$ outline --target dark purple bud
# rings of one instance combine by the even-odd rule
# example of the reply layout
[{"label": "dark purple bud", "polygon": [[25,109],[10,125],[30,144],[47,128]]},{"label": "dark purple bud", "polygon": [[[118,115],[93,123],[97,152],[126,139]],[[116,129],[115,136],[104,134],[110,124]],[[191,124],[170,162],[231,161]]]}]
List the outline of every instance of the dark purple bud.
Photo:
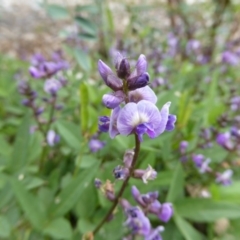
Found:
[{"label": "dark purple bud", "polygon": [[168,222],[172,216],[173,214],[173,208],[171,203],[165,203],[161,205],[159,214],[158,215],[159,219],[163,221],[164,222]]},{"label": "dark purple bud", "polygon": [[144,87],[147,85],[148,85],[149,79],[149,75],[146,71],[144,74],[143,72],[140,76],[132,77],[134,78],[129,78],[127,82],[128,84],[128,88],[129,90],[133,90]]},{"label": "dark purple bud", "polygon": [[100,188],[102,185],[102,181],[101,180],[96,178],[94,181],[94,184],[97,189],[101,189]]},{"label": "dark purple bud", "polygon": [[99,60],[98,63],[98,69],[101,76],[107,86],[111,88],[111,89],[115,91],[120,90],[122,89],[123,85],[122,81],[116,76],[114,74],[112,71],[103,61]]},{"label": "dark purple bud", "polygon": [[35,113],[37,116],[41,115],[44,111],[44,107],[38,107],[40,108],[36,109]]},{"label": "dark purple bud", "polygon": [[125,168],[121,166],[116,166],[118,167],[114,168],[113,173],[115,178],[119,180],[125,180],[129,175],[129,169]]},{"label": "dark purple bud", "polygon": [[117,69],[117,76],[122,79],[126,79],[130,74],[130,65],[127,59],[125,58],[123,58],[120,63]]},{"label": "dark purple bud", "polygon": [[23,99],[22,101],[22,105],[26,106],[28,106],[26,107],[31,106],[31,101],[28,99]]},{"label": "dark purple bud", "polygon": [[58,79],[59,81],[62,86],[63,87],[67,85],[67,79],[63,77],[59,77]]},{"label": "dark purple bud", "polygon": [[108,108],[113,109],[117,107],[124,99],[124,95],[122,91],[116,91],[118,92],[108,94],[104,94],[102,100],[103,104]]},{"label": "dark purple bud", "polygon": [[234,126],[232,127],[231,127],[230,131],[231,135],[237,138],[240,138],[240,129]]},{"label": "dark purple bud", "polygon": [[89,142],[89,148],[91,152],[96,152],[102,149],[106,144],[106,142],[101,141],[97,139],[91,139]]},{"label": "dark purple bud", "polygon": [[55,107],[56,110],[62,110],[64,106],[63,104],[57,104]]},{"label": "dark purple bud", "polygon": [[106,116],[103,116],[99,117],[99,120],[98,125],[99,131],[104,132],[108,132],[109,130],[110,118]]},{"label": "dark purple bud", "polygon": [[175,123],[177,119],[176,115],[169,114],[168,117],[168,121],[167,122],[165,131],[170,131],[174,130],[175,126]]}]

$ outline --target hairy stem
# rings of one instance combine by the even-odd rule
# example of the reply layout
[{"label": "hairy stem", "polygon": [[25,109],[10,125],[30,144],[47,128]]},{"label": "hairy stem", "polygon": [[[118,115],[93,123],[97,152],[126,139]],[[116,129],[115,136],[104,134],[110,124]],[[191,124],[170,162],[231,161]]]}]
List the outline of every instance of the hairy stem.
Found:
[{"label": "hairy stem", "polygon": [[135,134],[135,148],[133,160],[131,166],[129,170],[130,170],[129,176],[125,179],[111,207],[105,216],[95,229],[93,231],[94,236],[101,228],[104,224],[106,222],[110,219],[111,216],[118,203],[124,192],[128,184],[129,180],[130,179],[132,174],[133,174],[134,168],[135,165],[139,154],[140,148],[140,142],[138,138],[137,134]]}]

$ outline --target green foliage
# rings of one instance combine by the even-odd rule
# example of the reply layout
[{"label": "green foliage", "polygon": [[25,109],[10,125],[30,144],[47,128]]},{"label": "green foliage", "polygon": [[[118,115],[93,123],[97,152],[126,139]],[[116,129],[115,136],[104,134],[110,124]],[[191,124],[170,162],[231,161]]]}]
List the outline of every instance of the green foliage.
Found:
[{"label": "green foliage", "polygon": [[[94,230],[107,212],[111,205],[104,195],[102,189],[98,191],[94,185],[94,179],[109,180],[114,186],[115,192],[119,192],[122,182],[116,181],[112,173],[115,167],[122,164],[122,160],[125,150],[134,148],[133,136],[121,136],[111,139],[107,133],[98,133],[98,116],[110,116],[111,111],[105,108],[101,102],[103,95],[113,91],[106,87],[97,70],[97,62],[100,58],[115,69],[109,56],[117,50],[121,50],[126,58],[133,61],[142,53],[147,56],[150,85],[157,79],[163,82],[153,89],[158,98],[157,106],[159,110],[165,102],[171,101],[170,113],[177,115],[177,123],[173,132],[165,132],[155,140],[144,136],[136,168],[145,170],[150,164],[158,173],[156,179],[144,185],[141,180],[132,178],[122,195],[133,205],[137,205],[131,195],[131,186],[135,185],[143,194],[153,191],[159,191],[159,201],[172,203],[174,211],[173,219],[168,223],[163,223],[155,216],[150,218],[154,227],[164,225],[163,239],[180,240],[197,240],[214,239],[218,240],[239,239],[240,213],[239,150],[233,149],[229,151],[216,143],[217,134],[228,131],[234,125],[238,127],[236,119],[240,112],[231,110],[231,98],[239,95],[239,75],[238,66],[230,66],[221,62],[221,54],[227,48],[226,39],[234,39],[229,29],[234,29],[233,20],[240,12],[240,5],[236,2],[224,1],[228,4],[222,13],[217,12],[217,1],[188,4],[182,2],[179,7],[172,0],[167,3],[152,2],[137,5],[127,3],[118,8],[122,3],[96,0],[87,5],[71,6],[45,3],[42,5],[49,17],[61,27],[60,36],[64,53],[70,64],[70,69],[62,74],[69,81],[57,94],[58,100],[57,104],[64,105],[63,109],[45,109],[39,118],[19,103],[24,99],[17,89],[21,80],[25,79],[39,93],[34,107],[50,106],[52,102],[44,99],[44,80],[31,79],[28,73],[29,63],[0,54],[0,229],[0,239],[22,240],[75,240]],[[126,218],[122,208],[118,207],[114,210],[114,218],[103,226],[94,238],[95,240],[122,239],[130,232],[122,225]],[[211,160],[210,166],[212,171],[201,175],[192,160],[192,154],[202,154]],[[216,175],[227,169],[233,169],[233,184],[228,186],[222,186],[216,182]],[[94,153],[89,149],[89,142],[94,137],[106,143],[103,149]],[[49,147],[46,134],[49,129],[56,131],[60,138],[60,143]],[[200,40],[203,49],[188,53],[186,49],[190,39]],[[231,225],[222,233],[218,233],[215,228],[219,220],[227,221]],[[170,52],[174,50],[169,34],[174,32],[178,38],[176,54]],[[184,156],[179,152],[179,143],[184,140],[188,141],[189,145]],[[169,29],[159,20],[159,16],[168,16],[173,28]],[[199,62],[199,58],[213,50],[211,60],[206,64]],[[201,134],[203,129],[210,129],[211,133],[206,145],[204,138]],[[205,22],[214,23],[212,27],[207,24],[207,28],[203,26]],[[47,56],[52,54],[47,47]],[[141,240],[137,235],[134,239]]]}]

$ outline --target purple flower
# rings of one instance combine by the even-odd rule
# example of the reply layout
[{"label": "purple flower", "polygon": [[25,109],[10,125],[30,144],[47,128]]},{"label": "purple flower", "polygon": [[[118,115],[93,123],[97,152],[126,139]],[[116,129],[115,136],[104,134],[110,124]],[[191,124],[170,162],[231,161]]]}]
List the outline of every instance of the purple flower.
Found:
[{"label": "purple flower", "polygon": [[56,95],[56,94],[61,87],[62,87],[60,82],[58,80],[54,79],[48,79],[50,80],[46,80],[44,86],[44,90],[45,92],[50,94],[52,95]]},{"label": "purple flower", "polygon": [[129,175],[129,169],[121,166],[116,166],[118,167],[114,168],[113,173],[115,178],[119,180],[125,180]]},{"label": "purple flower", "polygon": [[164,231],[164,227],[162,226],[160,226],[152,230],[151,231],[151,232],[148,236],[143,239],[145,240],[162,240],[162,238],[159,234],[159,233]]},{"label": "purple flower", "polygon": [[159,219],[163,221],[164,222],[168,222],[172,216],[173,214],[173,208],[171,203],[165,203],[161,205],[160,210],[158,214]]},{"label": "purple flower", "polygon": [[231,169],[227,169],[229,170],[226,170],[222,173],[218,173],[217,175],[216,182],[219,183],[220,183],[226,186],[231,184],[232,182],[231,177],[232,179],[233,171]]},{"label": "purple flower", "polygon": [[231,103],[231,107],[232,111],[238,111],[236,110],[240,109],[240,96],[236,96],[232,98],[230,102]]},{"label": "purple flower", "polygon": [[151,231],[151,225],[149,220],[144,214],[140,208],[136,207],[132,207],[128,209],[127,209],[126,213],[128,218],[127,219],[125,223],[125,224],[132,232],[132,234],[136,234],[141,235],[145,237],[149,236],[149,235]]},{"label": "purple flower", "polygon": [[97,139],[94,139],[94,138],[90,140],[89,143],[89,148],[91,152],[96,152],[102,149],[106,144],[106,143]]},{"label": "purple flower", "polygon": [[104,132],[108,132],[109,130],[110,118],[106,116],[103,116],[99,117],[99,120],[98,125],[99,131]]},{"label": "purple flower", "polygon": [[186,141],[181,141],[180,144],[180,146],[179,146],[181,154],[187,153],[186,152],[186,150],[188,146],[188,142]]},{"label": "purple flower", "polygon": [[123,86],[123,82],[117,76],[116,77],[112,71],[103,61],[99,60],[98,63],[98,70],[102,78],[107,86],[111,88],[111,89],[115,91],[120,90],[121,90]]},{"label": "purple flower", "polygon": [[140,169],[135,169],[134,172],[134,177],[136,178],[140,178],[144,181],[142,182],[146,184],[148,183],[148,180],[153,180],[157,177],[157,173],[149,164],[146,170]]},{"label": "purple flower", "polygon": [[124,93],[121,91],[116,91],[116,92],[108,94],[104,94],[102,100],[103,104],[108,108],[113,109],[117,107],[122,101],[123,103],[124,97]]},{"label": "purple flower", "polygon": [[168,117],[168,119],[165,130],[168,131],[170,131],[174,130],[175,126],[175,123],[177,119],[176,115],[169,114]]},{"label": "purple flower", "polygon": [[154,92],[149,86],[144,86],[146,87],[139,88],[133,91],[130,91],[129,94],[129,100],[130,102],[134,102],[136,103],[142,100],[146,100],[152,102],[154,104],[156,104],[157,100],[157,97]]},{"label": "purple flower", "polygon": [[207,159],[203,162],[202,163],[199,169],[199,172],[203,174],[203,173],[211,171],[211,168],[208,166],[211,161],[211,159]]},{"label": "purple flower", "polygon": [[189,55],[193,52],[198,51],[196,50],[200,49],[201,45],[199,41],[195,39],[190,39],[192,40],[189,40],[186,46],[186,51],[188,55],[189,53]]},{"label": "purple flower", "polygon": [[217,143],[221,146],[227,150],[232,150],[234,147],[234,145],[232,141],[230,132],[224,132],[226,133],[222,133],[218,134],[217,138],[216,139]]},{"label": "purple flower", "polygon": [[55,146],[60,140],[60,136],[57,134],[56,133],[54,130],[49,130],[47,134],[47,135],[46,139],[49,146]]},{"label": "purple flower", "polygon": [[120,134],[124,135],[128,135],[134,132],[138,135],[140,141],[144,140],[143,139],[143,134],[147,134],[150,138],[154,138],[161,134],[165,130],[168,118],[168,110],[171,102],[165,104],[160,113],[155,105],[148,101],[142,100],[136,104],[131,102],[125,105],[121,110],[117,119],[117,128]]},{"label": "purple flower", "polygon": [[238,64],[239,64],[240,60],[239,56],[236,54],[230,51],[226,51],[222,53],[222,60],[223,62],[231,65],[234,66]]},{"label": "purple flower", "polygon": [[196,166],[196,167],[200,168],[205,158],[202,154],[193,154],[192,159]]}]

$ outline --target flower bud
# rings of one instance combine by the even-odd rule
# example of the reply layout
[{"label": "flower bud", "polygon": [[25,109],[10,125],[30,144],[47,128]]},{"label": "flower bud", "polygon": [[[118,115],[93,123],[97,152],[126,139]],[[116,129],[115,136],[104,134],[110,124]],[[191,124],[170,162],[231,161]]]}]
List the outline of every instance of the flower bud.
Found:
[{"label": "flower bud", "polygon": [[116,179],[121,180],[125,180],[129,175],[129,171],[128,169],[121,166],[116,166],[118,167],[114,168],[113,173]]},{"label": "flower bud", "polygon": [[132,78],[128,79],[127,84],[128,82],[128,88],[129,90],[133,90],[144,87],[148,84],[149,80],[149,74],[146,72],[138,76],[136,76]]},{"label": "flower bud", "polygon": [[60,136],[56,134],[54,130],[49,130],[47,134],[47,142],[49,146],[53,146],[57,144],[60,140]]},{"label": "flower bud", "polygon": [[172,216],[173,214],[173,208],[171,203],[165,203],[161,205],[159,214],[158,215],[159,219],[163,221],[164,222],[168,222]]},{"label": "flower bud", "polygon": [[127,59],[125,58],[123,58],[120,63],[117,69],[117,76],[122,79],[126,79],[130,74],[130,65]]},{"label": "flower bud", "polygon": [[120,90],[122,89],[123,85],[122,81],[116,76],[114,74],[112,71],[103,61],[99,60],[98,63],[98,70],[102,78],[107,86],[111,88],[111,89],[115,91]]},{"label": "flower bud", "polygon": [[117,107],[124,99],[124,96],[122,91],[116,91],[118,92],[108,94],[104,94],[102,100],[103,104],[108,108],[113,109]]},{"label": "flower bud", "polygon": [[126,150],[123,158],[124,167],[129,168],[131,167],[132,161],[135,153],[134,150]]},{"label": "flower bud", "polygon": [[168,117],[168,119],[165,131],[170,131],[174,130],[175,126],[175,123],[177,119],[176,115],[169,114]]},{"label": "flower bud", "polygon": [[100,188],[102,185],[102,181],[101,180],[96,178],[94,181],[94,184],[97,189],[101,189]]}]

